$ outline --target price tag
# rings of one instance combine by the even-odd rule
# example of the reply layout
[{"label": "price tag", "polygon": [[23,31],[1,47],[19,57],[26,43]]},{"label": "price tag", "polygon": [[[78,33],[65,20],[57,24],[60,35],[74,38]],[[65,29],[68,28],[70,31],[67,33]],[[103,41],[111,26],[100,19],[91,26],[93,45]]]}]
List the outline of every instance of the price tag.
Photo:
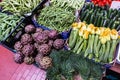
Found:
[{"label": "price tag", "polygon": [[111,7],[109,8],[120,10],[120,1],[112,1]]}]

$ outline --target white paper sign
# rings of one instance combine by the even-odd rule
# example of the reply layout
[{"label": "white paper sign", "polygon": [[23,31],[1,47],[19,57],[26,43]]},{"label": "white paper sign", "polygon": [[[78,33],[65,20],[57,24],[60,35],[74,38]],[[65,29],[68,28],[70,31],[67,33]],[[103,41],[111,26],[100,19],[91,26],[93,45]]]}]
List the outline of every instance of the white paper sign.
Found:
[{"label": "white paper sign", "polygon": [[109,8],[116,9],[120,9],[120,1],[112,1],[111,7]]}]

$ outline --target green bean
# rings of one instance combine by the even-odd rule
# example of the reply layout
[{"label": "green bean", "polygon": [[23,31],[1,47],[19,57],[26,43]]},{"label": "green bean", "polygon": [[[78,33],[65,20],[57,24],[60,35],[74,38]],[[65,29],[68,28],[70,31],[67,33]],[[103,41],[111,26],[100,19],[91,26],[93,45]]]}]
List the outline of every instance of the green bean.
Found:
[{"label": "green bean", "polygon": [[14,30],[13,29],[16,27],[16,23],[19,22],[20,19],[21,18],[15,15],[9,15],[2,13],[0,13],[0,33],[1,37],[0,35],[0,41],[4,39],[6,37],[7,37],[10,32]]},{"label": "green bean", "polygon": [[0,3],[0,7],[1,5],[3,7],[3,11],[8,11],[14,13],[18,15],[22,15],[29,12],[37,6],[41,0],[4,0]]}]

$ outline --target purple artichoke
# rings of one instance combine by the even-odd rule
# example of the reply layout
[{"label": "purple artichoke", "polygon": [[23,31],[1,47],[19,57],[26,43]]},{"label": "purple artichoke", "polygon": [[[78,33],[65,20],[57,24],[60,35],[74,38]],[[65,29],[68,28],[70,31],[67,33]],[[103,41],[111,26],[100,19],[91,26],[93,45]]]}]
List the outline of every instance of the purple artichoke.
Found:
[{"label": "purple artichoke", "polygon": [[42,33],[43,31],[43,29],[41,28],[36,28],[36,33]]},{"label": "purple artichoke", "polygon": [[24,60],[25,63],[29,65],[33,63],[34,62],[34,58],[32,57],[25,57]]},{"label": "purple artichoke", "polygon": [[49,36],[50,39],[56,39],[58,36],[58,32],[55,30],[51,30],[48,36]]},{"label": "purple artichoke", "polygon": [[50,32],[49,30],[44,30],[42,33],[47,35],[48,36]]},{"label": "purple artichoke", "polygon": [[39,63],[40,63],[40,67],[43,69],[47,69],[52,66],[52,59],[50,57],[46,56],[42,58]]},{"label": "purple artichoke", "polygon": [[35,32],[36,29],[34,25],[30,24],[31,25],[27,25],[25,28],[25,32],[27,33],[31,33]]},{"label": "purple artichoke", "polygon": [[43,57],[43,55],[41,54],[37,54],[36,58],[35,56],[35,60],[38,64],[40,61]]},{"label": "purple artichoke", "polygon": [[15,62],[20,64],[24,62],[24,55],[22,53],[18,52],[19,53],[14,54],[14,60]]},{"label": "purple artichoke", "polygon": [[50,53],[51,49],[51,47],[50,46],[46,44],[41,44],[43,45],[38,46],[38,51],[40,54],[47,55]]},{"label": "purple artichoke", "polygon": [[62,39],[56,39],[53,44],[53,46],[55,49],[59,49],[58,50],[63,48],[64,46],[64,40]]},{"label": "purple artichoke", "polygon": [[25,45],[24,46],[22,49],[22,53],[26,56],[32,55],[33,54],[35,49],[33,45],[29,44]]},{"label": "purple artichoke", "polygon": [[21,42],[19,41],[15,43],[14,48],[15,50],[20,51],[21,51],[21,50],[23,46]]},{"label": "purple artichoke", "polygon": [[48,36],[46,34],[40,33],[42,34],[38,34],[35,40],[38,44],[44,44],[48,42]]},{"label": "purple artichoke", "polygon": [[28,34],[24,34],[24,36],[23,34],[21,38],[21,42],[24,46],[25,45],[29,43],[32,43],[33,41],[33,40],[32,36]]}]

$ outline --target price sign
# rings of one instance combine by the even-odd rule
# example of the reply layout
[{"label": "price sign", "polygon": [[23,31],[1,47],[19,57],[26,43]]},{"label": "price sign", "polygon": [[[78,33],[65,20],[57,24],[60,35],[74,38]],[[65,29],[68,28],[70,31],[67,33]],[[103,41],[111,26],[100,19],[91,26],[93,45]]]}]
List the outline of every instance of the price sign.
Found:
[{"label": "price sign", "polygon": [[116,9],[120,10],[120,1],[112,1],[111,7],[109,8]]}]

